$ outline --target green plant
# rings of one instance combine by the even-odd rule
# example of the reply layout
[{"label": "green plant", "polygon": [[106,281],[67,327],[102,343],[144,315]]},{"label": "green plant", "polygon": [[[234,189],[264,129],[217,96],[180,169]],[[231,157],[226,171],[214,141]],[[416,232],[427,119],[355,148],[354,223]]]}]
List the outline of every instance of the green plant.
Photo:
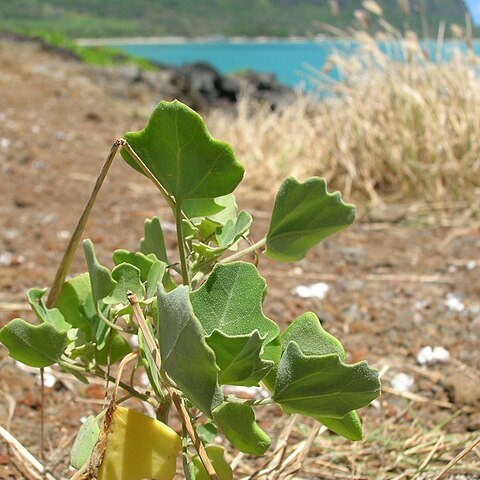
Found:
[{"label": "green plant", "polygon": [[[178,101],[159,103],[144,131],[128,133],[113,146],[63,258],[46,302],[42,301],[46,290],[31,289],[27,298],[40,323],[36,326],[15,318],[0,331],[0,339],[14,359],[39,369],[54,364],[86,383],[89,375],[109,379],[110,366],[118,362],[117,384],[126,394],[154,404],[158,419],[167,423],[172,402],[182,419],[184,468],[187,478],[232,478],[220,448],[209,444],[218,427],[238,451],[263,456],[272,441],[255,422],[254,408],[277,402],[287,414],[299,413],[315,418],[331,430],[351,440],[361,439],[361,425],[356,410],[369,404],[380,392],[378,373],[365,362],[347,365],[342,344],[323,329],[316,314],[309,312],[299,316],[284,332],[261,311],[267,285],[254,264],[239,260],[251,253],[284,262],[298,261],[318,242],[353,223],[356,208],[343,202],[339,193],[328,194],[325,180],[313,177],[302,183],[288,177],[279,189],[266,236],[242,250],[240,246],[248,237],[253,218],[245,211],[238,212],[233,192],[245,173],[229,145],[212,138],[199,115]],[[139,251],[116,250],[113,254],[114,267],[111,271],[97,260],[93,243],[88,239],[83,242],[88,271],[65,281],[68,268],[98,191],[119,148],[125,161],[152,180],[173,211],[176,221],[178,260],[167,253],[160,218],[147,219]],[[92,419],[81,429],[71,461],[87,479],[96,476],[109,445],[110,426],[117,403],[116,392],[99,428],[99,420]],[[135,369],[144,369],[150,381],[151,392],[141,393],[131,384],[119,381],[125,363],[135,359]],[[246,400],[222,394],[222,385],[257,386],[261,381],[269,391],[269,398]],[[132,352],[127,337],[138,336],[138,351]],[[129,417],[123,409],[116,418]]]}]

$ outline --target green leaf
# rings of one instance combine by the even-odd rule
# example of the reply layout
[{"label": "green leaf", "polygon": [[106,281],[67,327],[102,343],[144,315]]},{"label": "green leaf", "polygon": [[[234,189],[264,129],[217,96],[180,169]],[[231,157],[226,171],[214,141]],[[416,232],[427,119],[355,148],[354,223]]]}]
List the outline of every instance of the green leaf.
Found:
[{"label": "green leaf", "polygon": [[304,355],[319,355],[338,354],[343,361],[345,360],[345,351],[339,340],[323,329],[317,316],[312,312],[306,312],[293,321],[280,336],[284,349],[290,341],[294,341],[299,347],[301,351]]},{"label": "green leaf", "polygon": [[191,246],[196,252],[200,253],[203,257],[216,256],[220,256],[225,251],[235,245],[242,236],[246,234],[252,222],[252,217],[245,211],[241,211],[235,221],[229,219],[222,228],[222,226],[217,229],[216,239],[217,245],[208,245],[201,243],[199,244],[195,243]]},{"label": "green leaf", "polygon": [[105,304],[128,304],[127,293],[131,291],[140,299],[144,299],[144,290],[141,279],[141,271],[136,267],[127,263],[122,263],[114,268],[112,272],[112,276],[116,283],[115,287],[109,296],[104,298],[103,300]]},{"label": "green leaf", "polygon": [[223,397],[218,384],[217,377],[218,368],[215,363],[215,356],[213,351],[206,343],[202,326],[194,314],[189,300],[188,287],[180,286],[168,293],[159,285],[158,298],[158,311],[159,323],[158,327],[160,350],[163,367],[189,400],[207,415],[211,417],[211,411],[222,402]]},{"label": "green leaf", "polygon": [[161,261],[168,263],[164,237],[159,218],[154,216],[152,219],[146,219],[144,225],[144,236],[141,240],[140,245],[141,252],[146,255],[153,254]]},{"label": "green leaf", "polygon": [[42,368],[58,362],[67,345],[67,333],[57,330],[54,326],[49,323],[43,323],[39,325],[32,325],[21,319],[17,318],[11,321],[0,330],[0,341],[8,348],[10,356],[16,360],[28,366]]},{"label": "green leaf", "polygon": [[96,303],[109,295],[115,287],[116,283],[109,270],[98,262],[95,252],[93,242],[89,239],[85,239],[83,243],[86,260],[88,266],[89,276],[91,284],[93,297]]},{"label": "green leaf", "polygon": [[58,308],[48,309],[44,304],[42,299],[47,289],[30,288],[27,293],[27,299],[32,309],[40,322],[48,323],[55,327],[57,330],[66,332],[73,327],[70,323],[66,322],[63,315]]},{"label": "green leaf", "polygon": [[[312,312],[306,312],[293,321],[280,336],[283,351],[290,341],[294,341],[300,348],[301,352],[305,355],[319,355],[338,354],[343,362],[345,359],[345,351],[341,343],[332,335],[324,330],[317,316]],[[276,379],[276,368],[274,367],[269,373],[264,382],[267,388],[272,391],[274,387]]]},{"label": "green leaf", "polygon": [[283,354],[278,367],[273,399],[283,407],[287,413],[300,413],[308,416],[317,417],[342,418],[349,412],[366,406],[380,394],[380,383],[377,371],[369,367],[365,361],[351,365],[347,365],[342,362],[338,354],[333,354],[320,356],[304,355],[297,343],[291,341],[288,345]]},{"label": "green leaf", "polygon": [[205,422],[207,423],[201,424],[197,427],[197,433],[199,437],[203,443],[209,443],[214,439],[217,434],[217,430],[216,426],[213,422],[209,421]]},{"label": "green leaf", "polygon": [[360,419],[356,411],[351,411],[342,418],[341,419],[333,418],[317,417],[316,419],[331,431],[352,441],[358,441],[362,439],[362,427]]},{"label": "green leaf", "polygon": [[242,210],[239,214],[235,221],[231,220],[227,221],[225,225],[221,228],[219,234],[216,236],[219,247],[225,249],[230,247],[236,243],[243,235],[247,233],[252,223],[252,219],[251,215],[247,212]]},{"label": "green leaf", "polygon": [[[162,389],[162,383],[153,357],[147,344],[143,334],[139,328],[138,333],[138,341],[141,359],[151,386],[153,390],[159,399],[162,400],[164,396]],[[148,326],[153,333],[149,323]]]},{"label": "green leaf", "polygon": [[100,433],[100,429],[97,420],[94,416],[89,416],[81,427],[76,437],[74,444],[70,453],[70,463],[74,468],[79,469],[83,467],[88,461],[93,450],[93,448],[98,439]]},{"label": "green leaf", "polygon": [[327,237],[345,228],[354,222],[355,214],[355,207],[343,202],[339,192],[327,193],[326,181],[315,176],[302,183],[289,176],[281,185],[277,195],[267,237],[267,248],[265,255],[275,260],[288,262],[302,259],[310,248],[314,246]]},{"label": "green leaf", "polygon": [[237,214],[237,205],[235,197],[233,193],[212,199],[207,199],[215,202],[221,209],[218,213],[196,216],[200,213],[200,209],[195,204],[192,208],[187,205],[196,200],[187,200],[184,202],[187,206],[186,213],[182,203],[182,208],[196,229],[195,232],[186,221],[184,227],[184,234],[186,239],[200,238],[206,241],[214,236],[217,230],[230,220],[235,221]]},{"label": "green leaf", "polygon": [[[210,445],[205,448],[207,455],[210,460],[219,480],[233,480],[233,472],[230,466],[224,457],[224,450],[222,446]],[[189,465],[189,475],[192,480],[211,480],[200,458],[196,455],[192,460],[192,461]]]},{"label": "green leaf", "polygon": [[146,255],[140,252],[131,252],[123,249],[119,249],[114,252],[113,257],[113,261],[116,266],[125,263],[132,265],[136,267],[140,270],[141,274],[141,281],[144,282],[146,281],[150,270],[154,262],[158,261],[157,257],[153,254]]},{"label": "green leaf", "polygon": [[214,330],[218,330],[228,336],[251,335],[256,329],[263,338],[265,343],[269,343],[278,336],[279,329],[277,325],[263,314],[262,305],[266,289],[266,282],[258,273],[254,265],[246,262],[234,262],[226,265],[217,264],[206,282],[198,289],[192,292],[190,296],[194,312],[208,335],[211,335]]},{"label": "green leaf", "polygon": [[182,205],[182,209],[188,218],[190,219],[213,216],[213,215],[217,214],[226,208],[221,202],[218,202],[216,198],[196,198],[185,200]]},{"label": "green leaf", "polygon": [[[154,111],[145,129],[138,132],[127,133],[124,137],[156,178],[178,202],[190,198],[213,198],[233,192],[243,176],[244,170],[236,159],[230,146],[212,138],[200,116],[187,106],[177,101],[169,102],[161,101]],[[135,170],[142,171],[126,150],[122,149],[122,156]]]},{"label": "green leaf", "polygon": [[244,453],[260,456],[264,454],[270,446],[271,440],[269,436],[257,425],[253,410],[250,406],[241,404],[229,403],[225,402],[213,411],[213,418],[224,434],[227,439],[232,443],[235,448]]},{"label": "green leaf", "polygon": [[115,363],[133,350],[130,345],[117,331],[110,329],[105,339],[105,341],[97,345],[97,349],[95,352],[95,359],[99,365],[107,365]]},{"label": "green leaf", "polygon": [[63,286],[58,299],[57,298],[56,306],[64,316],[65,320],[73,326],[80,329],[87,334],[88,338],[90,336],[92,319],[98,315],[94,304],[90,280],[88,272],[74,277],[67,281]]},{"label": "green leaf", "polygon": [[152,266],[149,272],[148,276],[146,280],[146,299],[150,298],[156,295],[158,283],[162,281],[165,277],[168,279],[170,275],[166,271],[166,263],[159,260],[157,260]]},{"label": "green leaf", "polygon": [[260,357],[264,347],[264,339],[259,335],[258,331],[254,331],[252,335],[236,336],[228,336],[215,329],[210,336],[206,338],[207,344],[215,351],[216,362],[220,369],[219,382],[221,384],[248,386],[257,386],[267,373],[274,366],[274,362],[264,360]]}]

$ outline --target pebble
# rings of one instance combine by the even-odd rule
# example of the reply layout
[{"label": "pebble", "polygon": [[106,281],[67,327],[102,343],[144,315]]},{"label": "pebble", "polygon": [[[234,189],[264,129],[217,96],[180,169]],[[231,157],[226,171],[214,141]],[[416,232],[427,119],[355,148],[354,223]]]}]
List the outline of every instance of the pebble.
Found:
[{"label": "pebble", "polygon": [[392,379],[391,384],[394,389],[398,392],[405,393],[410,391],[414,384],[414,379],[412,376],[402,372],[400,372]]},{"label": "pebble", "polygon": [[450,357],[450,353],[444,347],[438,346],[432,348],[431,346],[426,346],[419,351],[417,355],[417,362],[421,365],[433,365],[439,363],[445,363],[449,361]]},{"label": "pebble", "polygon": [[292,294],[299,296],[301,298],[311,298],[324,299],[326,295],[329,290],[329,285],[323,282],[318,282],[320,283],[316,283],[309,285],[300,285],[296,287],[292,290]]},{"label": "pebble", "polygon": [[480,401],[480,383],[463,372],[460,372],[446,379],[445,386],[449,393],[452,399],[455,403],[468,404],[472,405]]},{"label": "pebble", "polygon": [[464,304],[459,297],[454,294],[448,294],[446,299],[445,302],[444,302],[448,309],[455,312],[463,312],[465,308]]}]

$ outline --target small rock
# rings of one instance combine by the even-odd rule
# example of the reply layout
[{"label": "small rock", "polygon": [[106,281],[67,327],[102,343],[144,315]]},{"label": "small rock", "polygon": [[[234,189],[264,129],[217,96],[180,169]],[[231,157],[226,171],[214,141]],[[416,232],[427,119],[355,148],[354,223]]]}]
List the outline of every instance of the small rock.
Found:
[{"label": "small rock", "polygon": [[480,430],[480,413],[478,412],[477,412],[470,415],[468,423],[467,428],[470,431],[476,431]]},{"label": "small rock", "polygon": [[480,401],[480,383],[476,380],[468,376],[464,373],[457,373],[446,380],[445,384],[444,384],[452,400],[456,403],[468,404],[472,405]]},{"label": "small rock", "polygon": [[365,285],[365,282],[361,280],[355,279],[351,280],[345,280],[341,282],[341,284],[346,291],[349,292],[362,291]]},{"label": "small rock", "polygon": [[398,392],[405,393],[410,391],[414,384],[414,379],[411,375],[401,372],[394,376],[391,382],[392,387]]},{"label": "small rock", "polygon": [[301,298],[311,298],[324,299],[326,295],[329,290],[329,285],[323,282],[318,282],[320,283],[316,283],[309,285],[300,285],[296,287],[292,290],[292,294],[299,296]]},{"label": "small rock", "polygon": [[356,247],[347,247],[340,249],[341,254],[345,257],[346,262],[353,265],[358,265],[363,257],[364,255],[364,251],[362,248]]},{"label": "small rock", "polygon": [[450,353],[444,348],[440,346],[433,347],[429,346],[425,346],[419,351],[417,355],[417,362],[421,365],[433,365],[439,363],[444,363],[448,362],[450,357]]},{"label": "small rock", "polygon": [[464,311],[465,307],[464,304],[459,297],[454,294],[448,294],[446,299],[445,302],[444,302],[448,309],[455,312],[460,312]]}]

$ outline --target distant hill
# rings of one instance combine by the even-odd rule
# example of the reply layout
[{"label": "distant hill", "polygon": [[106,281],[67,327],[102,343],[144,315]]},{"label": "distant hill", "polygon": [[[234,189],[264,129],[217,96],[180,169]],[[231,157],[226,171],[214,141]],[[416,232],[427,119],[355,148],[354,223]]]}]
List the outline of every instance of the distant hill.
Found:
[{"label": "distant hill", "polygon": [[[276,36],[304,35],[310,32],[318,33],[318,22],[323,22],[344,29],[356,23],[355,10],[361,8],[361,0],[134,0],[0,0],[0,27],[11,29],[22,29],[60,32],[71,37],[152,36],[174,35],[189,36],[217,35]],[[408,27],[421,34],[426,30],[433,36],[437,30],[441,19],[464,26],[467,9],[464,0],[376,0],[383,9],[385,19],[402,31]],[[371,14],[370,29],[378,28],[376,14]],[[338,13],[334,12],[333,4],[338,4]],[[407,7],[410,11],[409,16],[404,13]]]}]

